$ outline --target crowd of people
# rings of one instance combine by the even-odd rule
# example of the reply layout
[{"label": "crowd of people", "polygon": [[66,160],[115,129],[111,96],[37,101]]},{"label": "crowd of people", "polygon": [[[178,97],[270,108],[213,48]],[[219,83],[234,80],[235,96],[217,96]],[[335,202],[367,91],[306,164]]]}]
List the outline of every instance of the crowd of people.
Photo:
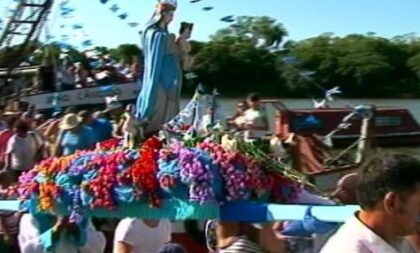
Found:
[{"label": "crowd of people", "polygon": [[[289,226],[289,222],[277,222],[253,224],[249,223],[217,221],[208,221],[205,230],[206,245],[209,252],[230,253],[241,252],[304,253],[315,252],[328,253],[332,252],[409,253],[420,252],[420,223],[418,219],[420,212],[420,161],[410,156],[393,154],[373,156],[355,173],[347,175],[337,182],[337,189],[327,198],[318,197],[304,190],[298,202],[304,204],[359,204],[362,209],[336,231],[325,244],[323,237],[299,238],[288,237],[282,234]],[[0,195],[5,196],[9,186],[14,184],[22,173],[31,169],[38,162],[48,157],[69,155],[81,150],[94,148],[96,143],[113,138],[124,138],[125,124],[120,119],[132,114],[132,106],[125,107],[117,100],[109,100],[105,110],[81,110],[71,107],[55,112],[49,117],[36,112],[35,108],[25,105],[17,109],[0,107]],[[91,253],[98,252],[131,253],[187,252],[182,246],[171,242],[172,226],[169,220],[149,220],[126,218],[121,220],[111,219],[102,219],[86,220],[81,227],[70,223],[68,217],[55,217],[51,215],[37,215],[26,213],[3,211],[0,215],[0,241],[5,252],[66,252]],[[243,102],[239,103],[235,115],[227,120],[228,126],[244,132],[244,137],[250,141],[263,137],[269,128],[267,115],[257,94],[252,94]]]},{"label": "crowd of people", "polygon": [[[327,196],[319,196],[303,186],[297,190],[296,203],[311,205],[357,204],[362,208],[343,224],[322,222],[308,212],[302,221],[280,221],[259,223],[206,220],[204,233],[200,231],[205,239],[199,243],[211,253],[409,253],[420,252],[420,161],[412,156],[399,154],[379,154],[369,156],[357,172],[347,175],[338,181],[336,190]],[[140,139],[156,133],[178,113],[183,78],[194,79],[193,68],[194,62],[189,41],[193,27],[192,23],[182,22],[178,38],[168,32],[168,25],[172,22],[177,5],[170,1],[160,1],[142,34],[143,47],[146,66],[137,105],[124,106],[116,99],[108,99],[105,110],[81,110],[71,107],[55,112],[49,118],[28,105],[0,108],[0,198],[5,199],[9,197],[8,191],[24,173],[30,170],[39,162],[47,158],[71,155],[81,150],[94,149],[97,143],[114,138],[122,139],[125,147],[132,148],[138,146]],[[0,211],[0,252],[20,253],[187,253],[187,245],[178,244],[173,237],[173,223],[166,219],[157,220],[133,218],[113,219],[102,219],[81,217],[81,222],[71,222],[70,217],[37,212],[35,202],[26,201],[23,212]],[[41,82],[45,91],[66,90],[95,86],[137,81],[142,73],[137,57],[129,64],[115,62],[107,55],[94,55],[87,53],[87,62],[72,62],[67,56],[62,58],[57,66],[46,60],[41,69]],[[270,128],[267,113],[257,94],[250,94],[245,101],[238,104],[235,115],[227,120],[227,129],[242,133],[245,140],[252,142],[266,136]],[[213,108],[209,108],[208,114],[203,120],[203,129],[209,129],[213,122]],[[295,229],[304,232],[308,236],[292,236],[285,232]],[[328,226],[328,231],[320,235],[316,226]],[[280,140],[278,147],[293,142],[292,138]],[[283,155],[288,152],[281,149],[275,150]]]},{"label": "crowd of people", "polygon": [[131,64],[115,61],[108,55],[104,55],[102,56],[91,56],[92,58],[88,58],[89,66],[87,66],[81,62],[76,62],[74,63],[70,62],[68,58],[63,59],[57,72],[58,84],[62,90],[66,90],[86,87],[98,85],[105,85],[131,82],[136,81],[141,73],[139,64],[138,57],[133,57],[133,60]]}]

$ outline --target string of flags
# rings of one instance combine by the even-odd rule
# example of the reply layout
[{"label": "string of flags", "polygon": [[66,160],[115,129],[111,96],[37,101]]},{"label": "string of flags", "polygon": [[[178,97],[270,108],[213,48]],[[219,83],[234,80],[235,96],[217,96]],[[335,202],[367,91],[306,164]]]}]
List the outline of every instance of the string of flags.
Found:
[{"label": "string of flags", "polygon": [[[129,15],[128,12],[124,11],[122,11],[122,9],[118,4],[114,3],[109,8],[109,9],[112,13],[117,14],[117,17],[122,20],[124,21],[128,19]],[[139,26],[139,22],[129,22],[127,23],[129,27],[135,28]],[[99,0],[101,4],[106,5],[111,1],[108,0]]]},{"label": "string of flags", "polygon": [[[88,33],[84,31],[84,25],[79,22],[75,22],[76,17],[74,14],[75,10],[76,9],[70,6],[70,0],[62,0],[59,4],[59,12],[62,23],[59,25],[62,30],[67,27],[67,24],[72,23],[69,27],[76,32],[75,37],[81,40],[80,44],[83,48],[87,48],[93,46],[93,41],[89,38]],[[71,36],[67,34],[60,34],[59,41],[55,42],[61,48],[67,51],[70,47],[67,43]]]}]

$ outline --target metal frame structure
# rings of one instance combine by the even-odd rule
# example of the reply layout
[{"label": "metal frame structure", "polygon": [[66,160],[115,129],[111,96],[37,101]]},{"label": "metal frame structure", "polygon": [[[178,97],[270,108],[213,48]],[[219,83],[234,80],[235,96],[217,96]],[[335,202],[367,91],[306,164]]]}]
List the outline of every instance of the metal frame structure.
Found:
[{"label": "metal frame structure", "polygon": [[[20,0],[13,14],[7,24],[3,33],[0,38],[0,67],[12,69],[16,67],[27,58],[28,53],[29,54],[37,48],[31,46],[31,43],[36,43],[38,39],[52,7],[54,0]],[[12,46],[18,47],[11,50]]]}]

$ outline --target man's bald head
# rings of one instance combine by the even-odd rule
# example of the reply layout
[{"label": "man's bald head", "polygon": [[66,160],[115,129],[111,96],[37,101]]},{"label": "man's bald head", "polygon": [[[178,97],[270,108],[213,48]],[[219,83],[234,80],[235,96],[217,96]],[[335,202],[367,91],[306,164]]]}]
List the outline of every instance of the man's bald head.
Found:
[{"label": "man's bald head", "polygon": [[336,188],[332,194],[331,193],[331,198],[337,199],[337,200],[343,204],[357,204],[356,189],[358,176],[357,178],[357,173],[350,173],[340,178],[337,183]]}]

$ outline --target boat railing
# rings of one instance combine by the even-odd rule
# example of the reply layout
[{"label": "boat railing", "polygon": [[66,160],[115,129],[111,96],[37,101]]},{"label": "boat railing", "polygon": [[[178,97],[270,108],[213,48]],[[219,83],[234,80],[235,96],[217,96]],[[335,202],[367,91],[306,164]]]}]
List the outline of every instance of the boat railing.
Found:
[{"label": "boat railing", "polygon": [[267,104],[272,106],[278,111],[287,111],[289,110],[285,104],[278,99],[264,99],[260,101],[263,104]]}]

